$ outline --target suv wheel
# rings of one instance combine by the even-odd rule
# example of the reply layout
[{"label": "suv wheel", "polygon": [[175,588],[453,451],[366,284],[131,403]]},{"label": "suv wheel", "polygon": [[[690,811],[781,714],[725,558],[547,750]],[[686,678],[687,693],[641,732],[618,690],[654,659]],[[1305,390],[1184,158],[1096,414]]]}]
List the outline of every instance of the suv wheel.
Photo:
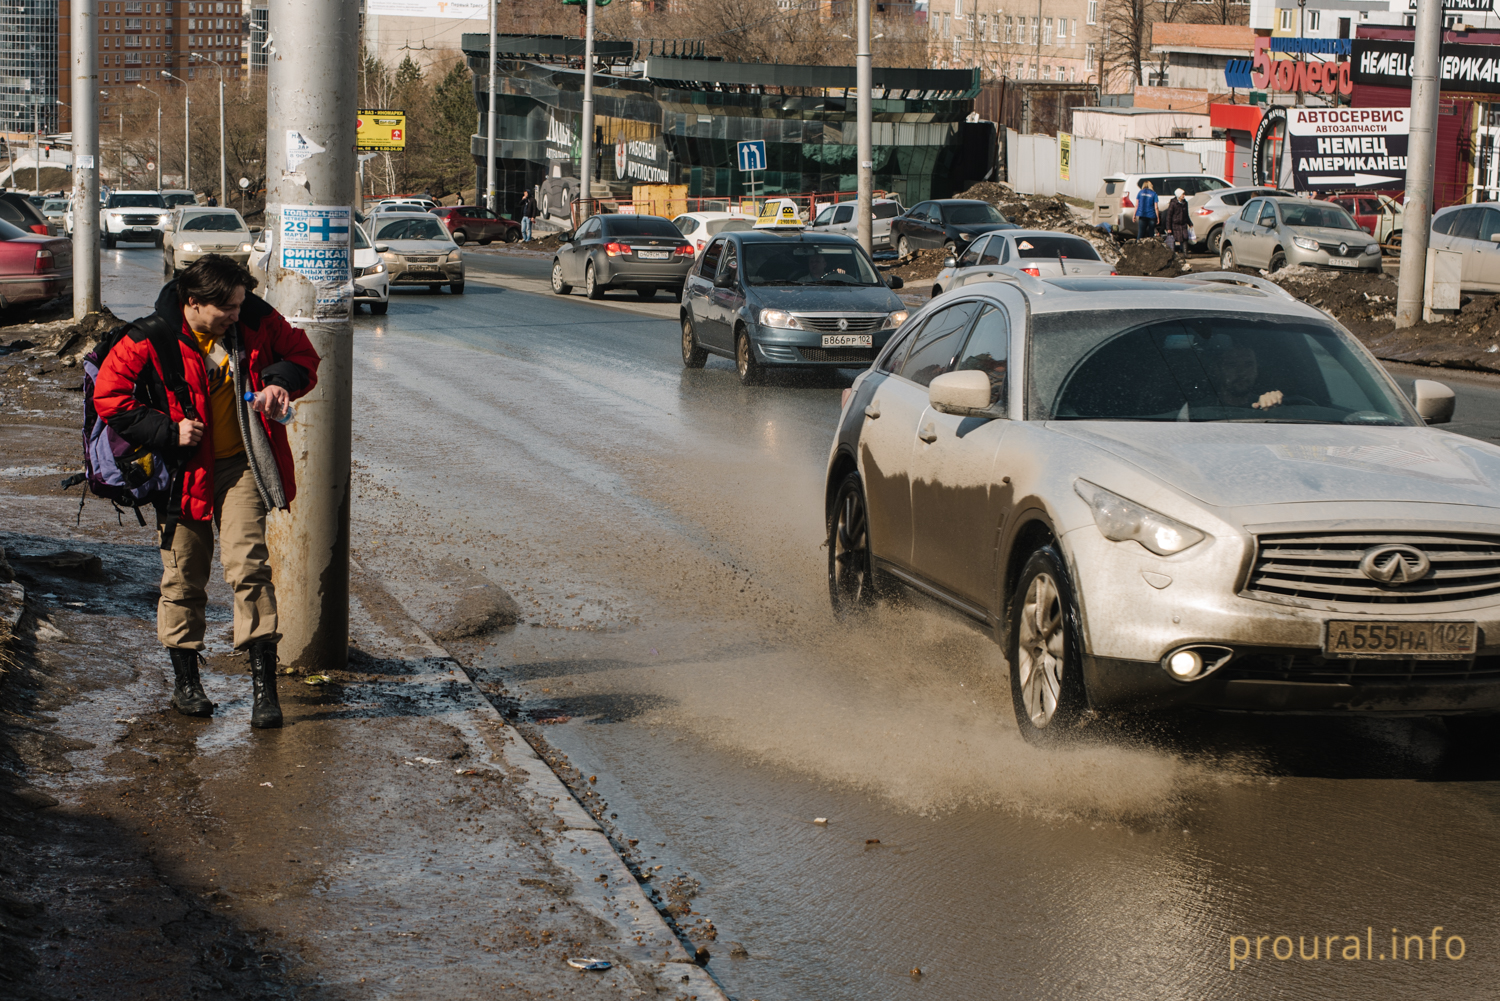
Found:
[{"label": "suv wheel", "polygon": [[1011,685],[1015,715],[1023,738],[1034,744],[1057,744],[1081,719],[1085,705],[1081,671],[1081,652],[1079,619],[1066,566],[1058,551],[1050,545],[1035,551],[1025,564],[1013,596],[1010,614],[1010,643]]}]

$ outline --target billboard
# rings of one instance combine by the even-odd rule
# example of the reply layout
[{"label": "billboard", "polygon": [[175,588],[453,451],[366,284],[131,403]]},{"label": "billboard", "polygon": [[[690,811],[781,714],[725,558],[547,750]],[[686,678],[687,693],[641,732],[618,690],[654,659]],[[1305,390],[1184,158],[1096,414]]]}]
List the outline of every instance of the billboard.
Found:
[{"label": "billboard", "polygon": [[1298,191],[1328,191],[1361,188],[1401,188],[1405,182],[1410,124],[1410,108],[1295,107],[1286,109],[1286,128],[1293,173],[1293,188]]},{"label": "billboard", "polygon": [[368,14],[453,19],[488,18],[488,9],[485,0],[367,0],[364,11]]},{"label": "billboard", "polygon": [[403,110],[371,109],[357,111],[357,150],[386,152],[401,151],[405,149],[406,114]]}]

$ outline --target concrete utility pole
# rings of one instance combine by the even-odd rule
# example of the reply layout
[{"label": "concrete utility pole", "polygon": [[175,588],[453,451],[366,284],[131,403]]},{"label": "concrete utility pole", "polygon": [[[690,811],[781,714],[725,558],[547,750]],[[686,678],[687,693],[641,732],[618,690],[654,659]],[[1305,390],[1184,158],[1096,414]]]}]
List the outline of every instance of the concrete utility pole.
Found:
[{"label": "concrete utility pole", "polygon": [[187,89],[187,81],[164,70],[159,72],[159,78],[176,80],[184,86],[184,161],[183,188],[191,191],[189,162],[190,156],[190,123],[189,118],[190,100]]},{"label": "concrete utility pole", "polygon": [[1434,0],[1417,5],[1411,97],[1411,114],[1406,189],[1395,326],[1399,328],[1414,325],[1422,317],[1426,263],[1433,206],[1437,122],[1440,92],[1439,72],[1444,5]]},{"label": "concrete utility pole", "polygon": [[593,83],[595,0],[583,0],[585,8],[585,50],[583,91],[581,151],[582,215],[585,219],[593,214],[592,183],[594,120]]},{"label": "concrete utility pole", "polygon": [[496,81],[498,0],[489,0],[489,43],[488,98],[486,113],[486,196],[485,207],[492,212],[497,212],[495,172],[496,156]]},{"label": "concrete utility pole", "polygon": [[224,69],[222,64],[206,60],[198,53],[193,53],[194,60],[202,60],[202,65],[216,70],[218,75],[219,126],[220,150],[220,183],[218,195],[221,205],[227,201],[227,177],[225,131],[225,113],[224,100],[225,94]]},{"label": "concrete utility pole", "polygon": [[74,320],[81,320],[87,314],[101,309],[99,210],[99,122],[98,117],[96,0],[73,0],[71,8],[72,71],[73,200],[74,210],[73,239],[73,294]]},{"label": "concrete utility pole", "polygon": [[857,21],[856,84],[858,93],[856,109],[857,143],[857,239],[868,255],[872,254],[873,148],[872,142],[873,102],[873,80],[870,32],[870,0],[857,0]]},{"label": "concrete utility pole", "polygon": [[[289,512],[272,512],[268,527],[282,637],[278,654],[283,663],[305,670],[341,669],[347,662],[348,633],[352,370],[352,324],[348,310],[316,320],[318,291],[304,275],[280,266],[282,210],[300,206],[351,206],[354,202],[359,0],[270,0],[269,20],[277,30],[276,50],[268,62],[267,160],[268,190],[265,225],[273,231],[265,297],[296,326],[304,328],[321,359],[317,388],[297,402],[297,416],[290,429],[298,493]],[[289,130],[324,149],[299,162],[288,162]]]}]

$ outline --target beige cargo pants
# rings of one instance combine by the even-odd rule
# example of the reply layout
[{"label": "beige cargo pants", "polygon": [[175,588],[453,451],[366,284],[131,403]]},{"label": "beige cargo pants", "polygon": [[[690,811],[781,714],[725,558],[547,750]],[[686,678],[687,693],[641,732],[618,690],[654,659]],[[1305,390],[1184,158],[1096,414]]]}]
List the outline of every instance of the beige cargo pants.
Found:
[{"label": "beige cargo pants", "polygon": [[237,455],[216,461],[214,473],[214,522],[181,520],[175,528],[171,549],[160,551],[164,567],[158,610],[158,636],[164,647],[203,650],[206,625],[207,586],[214,548],[214,527],[218,529],[225,580],[233,589],[233,645],[240,650],[253,641],[279,639],[275,594],[266,541],[267,510],[253,479],[244,451]]}]

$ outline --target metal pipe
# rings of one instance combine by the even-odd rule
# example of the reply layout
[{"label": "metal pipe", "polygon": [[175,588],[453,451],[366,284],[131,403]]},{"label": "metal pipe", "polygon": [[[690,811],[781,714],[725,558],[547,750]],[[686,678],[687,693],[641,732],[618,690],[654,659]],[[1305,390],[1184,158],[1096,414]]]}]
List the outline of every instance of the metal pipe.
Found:
[{"label": "metal pipe", "polygon": [[[351,496],[352,327],[347,297],[338,305],[318,302],[319,290],[301,273],[281,266],[280,220],[286,208],[302,206],[352,206],[354,201],[359,17],[358,0],[270,0],[269,21],[277,27],[276,54],[268,63],[266,225],[273,235],[265,296],[293,325],[305,329],[321,360],[316,388],[297,403],[297,416],[290,429],[297,495],[289,511],[271,512],[267,532],[274,570],[281,637],[279,655],[283,663],[306,670],[341,669],[347,662],[349,593],[349,524]],[[324,149],[297,163],[287,161],[289,129]],[[340,242],[330,229],[330,247]]]},{"label": "metal pipe", "polygon": [[870,0],[857,0],[857,29],[856,75],[857,97],[856,111],[857,121],[857,239],[868,255],[873,253],[872,219],[873,167],[872,125],[873,119],[873,76],[870,46]]},{"label": "metal pipe", "polygon": [[190,138],[189,115],[190,98],[187,89],[187,81],[163,69],[159,74],[159,78],[175,80],[184,85],[184,161],[183,188],[191,191],[189,162],[190,156]]},{"label": "metal pipe", "polygon": [[496,77],[498,0],[489,0],[489,42],[488,97],[486,113],[486,198],[485,207],[492,212],[497,212],[495,175],[496,153]]},{"label": "metal pipe", "polygon": [[160,95],[151,89],[139,83],[135,86],[158,99],[157,128],[157,141],[155,149],[155,158],[157,174],[157,191],[162,190],[161,130],[162,106]]},{"label": "metal pipe", "polygon": [[75,321],[101,309],[98,157],[99,143],[96,0],[73,0],[71,7],[72,83],[73,191],[73,312]]},{"label": "metal pipe", "polygon": [[581,148],[582,218],[586,219],[593,214],[592,185],[594,118],[593,88],[595,0],[583,0],[585,8],[585,46]]},{"label": "metal pipe", "polygon": [[219,127],[220,149],[220,176],[219,199],[221,205],[227,203],[227,176],[225,130],[225,111],[224,106],[225,86],[221,70],[219,84]]},{"label": "metal pipe", "polygon": [[1433,205],[1437,121],[1441,88],[1438,77],[1443,19],[1443,4],[1435,2],[1418,4],[1412,77],[1410,134],[1408,142],[1408,161],[1395,327],[1400,328],[1414,325],[1422,317],[1427,255]]}]

